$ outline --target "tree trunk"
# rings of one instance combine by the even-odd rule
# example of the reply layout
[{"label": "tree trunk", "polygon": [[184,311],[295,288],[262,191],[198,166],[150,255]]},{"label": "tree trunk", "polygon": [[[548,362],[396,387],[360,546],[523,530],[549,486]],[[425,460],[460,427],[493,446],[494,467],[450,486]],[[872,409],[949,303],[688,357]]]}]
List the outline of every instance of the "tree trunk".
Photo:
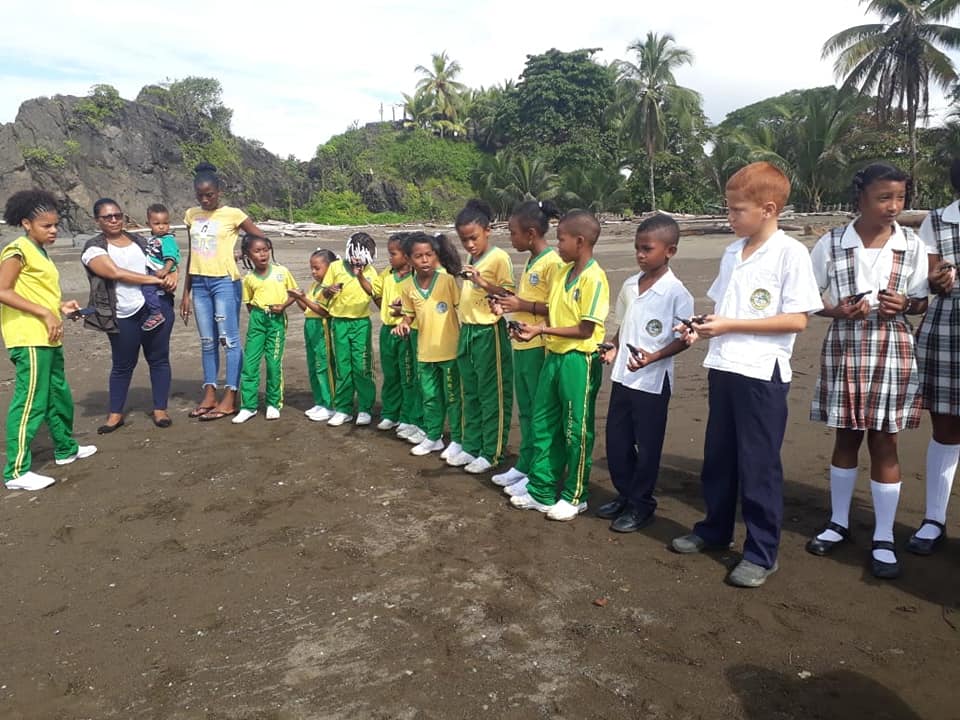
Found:
[{"label": "tree trunk", "polygon": [[915,199],[917,198],[919,191],[919,182],[917,174],[917,168],[918,140],[916,122],[916,116],[914,112],[909,119],[910,168],[910,172],[912,183],[912,191],[910,194],[907,209],[913,209]]},{"label": "tree trunk", "polygon": [[655,190],[654,157],[652,153],[649,154],[649,185],[651,204],[651,210],[655,212],[657,208]]}]

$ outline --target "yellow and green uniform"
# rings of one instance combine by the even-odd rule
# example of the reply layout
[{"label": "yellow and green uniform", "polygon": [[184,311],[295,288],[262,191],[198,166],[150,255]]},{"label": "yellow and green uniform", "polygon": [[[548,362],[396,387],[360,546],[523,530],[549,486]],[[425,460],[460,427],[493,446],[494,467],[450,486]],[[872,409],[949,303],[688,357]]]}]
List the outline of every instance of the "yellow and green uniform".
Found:
[{"label": "yellow and green uniform", "polygon": [[246,221],[247,216],[241,209],[225,206],[210,212],[198,207],[191,208],[186,211],[184,221],[189,231],[190,245],[189,274],[212,277],[229,277],[235,281],[240,278],[234,253],[241,225]]},{"label": "yellow and green uniform", "polygon": [[[2,304],[0,308],[0,332],[15,368],[14,388],[6,423],[6,447],[7,459],[3,474],[4,480],[15,479],[31,469],[32,461],[30,445],[41,425],[46,422],[53,441],[55,458],[62,459],[74,455],[79,448],[73,437],[73,400],[65,375],[62,345],[60,341],[51,342],[45,322],[33,315]],[[16,294],[51,311],[58,318],[61,313],[61,295],[58,270],[44,249],[26,237],[19,237],[0,251],[0,263],[13,258],[20,263],[21,269],[13,289]]]},{"label": "yellow and green uniform", "polygon": [[[333,404],[334,370],[332,359],[332,342],[329,318],[321,315],[308,308],[304,312],[304,335],[308,373],[314,404],[329,409]],[[328,302],[321,292],[322,284],[314,282],[307,294],[312,301],[325,308]]]},{"label": "yellow and green uniform", "polygon": [[[457,356],[463,390],[464,439],[462,443],[464,451],[475,457],[483,457],[494,465],[499,463],[506,449],[512,412],[513,388],[512,356],[505,320],[492,312],[484,290],[467,279],[462,286],[459,310],[462,323]],[[511,290],[515,288],[512,263],[508,254],[500,248],[490,247],[480,258],[471,258],[470,263],[488,283]]]},{"label": "yellow and green uniform", "polygon": [[241,408],[249,410],[257,410],[258,401],[261,359],[265,362],[266,370],[265,404],[280,409],[283,403],[283,378],[282,361],[286,335],[287,321],[285,312],[272,313],[269,306],[285,304],[289,298],[287,290],[297,288],[297,283],[287,268],[272,262],[263,274],[252,271],[243,278],[242,289],[242,300],[250,309],[240,382]]},{"label": "yellow and green uniform", "polygon": [[401,300],[404,314],[414,319],[419,327],[419,340],[416,348],[422,409],[422,428],[431,441],[441,440],[445,420],[449,422],[451,441],[463,443],[462,390],[457,360],[457,350],[460,327],[457,313],[460,291],[452,275],[436,271],[426,289],[421,288],[415,278],[402,291]]},{"label": "yellow and green uniform", "polygon": [[[370,413],[375,400],[376,390],[373,378],[371,349],[372,341],[372,327],[370,319],[370,307],[371,297],[364,289],[350,265],[341,259],[330,264],[323,280],[326,286],[342,284],[341,290],[330,299],[328,307],[331,317],[331,329],[335,374],[333,409],[349,415],[353,413],[354,396],[356,396],[358,412]],[[376,270],[368,264],[362,271],[371,286],[378,280]]]},{"label": "yellow and green uniform", "polygon": [[[521,441],[515,469],[525,474],[529,472],[532,461],[533,445],[532,421],[534,397],[545,357],[545,338],[538,336],[529,342],[513,341],[514,389],[518,411]],[[553,248],[545,248],[542,252],[528,260],[521,277],[517,291],[519,298],[536,304],[538,312],[546,312],[551,282],[564,266],[560,258]],[[549,322],[546,315],[527,312],[512,313],[510,319],[533,326],[538,326]]]},{"label": "yellow and green uniform", "polygon": [[594,322],[594,329],[590,337],[583,340],[546,336],[546,356],[537,386],[532,426],[534,440],[532,465],[528,474],[528,493],[539,502],[550,505],[556,502],[558,487],[566,467],[566,475],[559,497],[577,506],[586,500],[594,440],[595,403],[602,377],[602,367],[597,350],[604,337],[604,322],[609,310],[609,287],[605,273],[592,257],[579,275],[573,278],[574,264],[570,262],[557,272],[551,284],[548,302],[550,328],[577,327],[583,319]]},{"label": "yellow and green uniform", "polygon": [[392,303],[402,299],[402,292],[412,284],[412,272],[401,276],[388,266],[378,277],[374,285],[374,296],[380,298],[380,314],[382,323],[379,342],[383,383],[381,389],[381,414],[383,418],[419,426],[422,420],[416,355],[418,336],[416,324],[412,325],[410,336],[403,338],[392,334],[392,330],[401,322],[402,318],[393,315]]}]

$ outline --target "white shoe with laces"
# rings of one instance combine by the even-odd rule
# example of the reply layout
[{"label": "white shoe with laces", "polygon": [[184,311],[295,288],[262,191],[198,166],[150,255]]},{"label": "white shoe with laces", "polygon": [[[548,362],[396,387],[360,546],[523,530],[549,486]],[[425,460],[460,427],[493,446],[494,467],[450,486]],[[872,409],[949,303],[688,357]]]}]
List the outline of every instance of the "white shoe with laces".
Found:
[{"label": "white shoe with laces", "polygon": [[388,418],[383,418],[377,426],[376,425],[377,429],[385,431],[393,429],[397,427],[398,423]]},{"label": "white shoe with laces", "polygon": [[516,482],[503,488],[503,491],[506,495],[511,496],[522,495],[527,494],[528,478],[524,477],[523,479]]},{"label": "white shoe with laces", "polygon": [[510,503],[515,509],[536,510],[543,513],[549,513],[555,505],[548,505],[540,503],[527,493],[521,495],[511,496]]},{"label": "white shoe with laces", "polygon": [[576,506],[565,500],[561,499],[547,512],[547,518],[551,520],[560,521],[568,521],[573,519],[587,510],[587,503],[583,502]]},{"label": "white shoe with laces", "polygon": [[415,445],[420,443],[427,439],[426,433],[418,428],[414,428],[414,431],[404,438],[409,442]]},{"label": "white shoe with laces", "polygon": [[241,409],[237,414],[232,420],[232,424],[241,424],[246,422],[252,418],[257,414],[256,410]]},{"label": "white shoe with laces", "polygon": [[330,410],[319,405],[319,410],[307,417],[312,421],[317,422],[325,422],[331,419],[334,413]]},{"label": "white shoe with laces", "polygon": [[397,430],[396,435],[399,439],[407,439],[419,430],[419,428],[413,425],[407,424],[406,427]]},{"label": "white shoe with laces", "polygon": [[327,422],[328,426],[337,427],[342,425],[347,422],[351,421],[353,418],[352,416],[345,413],[339,412],[335,412],[330,418]]},{"label": "white shoe with laces", "polygon": [[312,416],[315,415],[325,408],[319,405],[315,405],[303,413],[309,418],[313,420]]},{"label": "white shoe with laces", "polygon": [[267,406],[265,413],[266,420],[275,420],[280,418],[280,410],[273,406]]},{"label": "white shoe with laces", "polygon": [[463,467],[472,463],[477,459],[466,451],[462,451],[455,455],[451,454],[447,459],[446,462],[449,466],[456,467]]},{"label": "white shoe with laces", "polygon": [[467,473],[474,474],[480,474],[486,472],[492,468],[492,464],[486,459],[482,457],[479,457],[464,467],[464,469]]},{"label": "white shoe with laces", "polygon": [[410,450],[410,454],[417,456],[424,456],[436,451],[440,451],[444,449],[444,444],[442,440],[432,441],[428,439],[425,439]]},{"label": "white shoe with laces", "polygon": [[357,416],[356,423],[354,423],[358,426],[366,426],[371,424],[372,418],[370,414],[365,412],[360,412]]},{"label": "white shoe with laces", "polygon": [[441,455],[441,459],[446,460],[450,458],[460,454],[462,451],[462,444],[455,442],[451,442],[447,447],[445,451]]},{"label": "white shoe with laces", "polygon": [[28,471],[16,478],[5,481],[5,485],[8,490],[38,491],[54,484],[57,481],[52,477],[41,475],[32,471]]},{"label": "white shoe with laces", "polygon": [[94,455],[97,451],[97,447],[93,445],[87,446],[78,446],[77,452],[69,457],[55,460],[55,464],[59,466],[69,465],[78,459],[83,459]]},{"label": "white shoe with laces", "polygon": [[502,487],[506,487],[526,478],[527,476],[515,468],[511,468],[504,473],[493,475],[490,480],[495,484]]}]

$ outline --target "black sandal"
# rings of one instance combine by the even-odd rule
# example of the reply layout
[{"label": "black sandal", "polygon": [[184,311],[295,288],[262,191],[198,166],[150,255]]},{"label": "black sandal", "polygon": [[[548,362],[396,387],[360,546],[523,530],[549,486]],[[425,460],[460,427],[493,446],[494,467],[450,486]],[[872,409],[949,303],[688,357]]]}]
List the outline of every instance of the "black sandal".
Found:
[{"label": "black sandal", "polygon": [[872,574],[879,579],[894,579],[899,576],[900,570],[899,562],[896,560],[892,563],[883,562],[877,559],[873,556],[872,551],[877,550],[886,550],[895,553],[896,549],[894,543],[889,541],[873,541],[871,547],[871,566]]},{"label": "black sandal", "polygon": [[839,545],[851,539],[849,529],[831,521],[827,525],[825,529],[821,531],[817,535],[821,534],[827,530],[831,530],[841,536],[841,539],[836,541],[824,540],[816,536],[809,540],[804,548],[810,553],[819,556],[825,556],[829,554]]},{"label": "black sandal", "polygon": [[944,524],[925,517],[917,532],[926,525],[931,525],[939,528],[940,532],[939,536],[933,539],[918,538],[916,532],[911,536],[906,546],[907,551],[917,555],[926,556],[932,555],[935,550],[946,538],[946,528]]}]

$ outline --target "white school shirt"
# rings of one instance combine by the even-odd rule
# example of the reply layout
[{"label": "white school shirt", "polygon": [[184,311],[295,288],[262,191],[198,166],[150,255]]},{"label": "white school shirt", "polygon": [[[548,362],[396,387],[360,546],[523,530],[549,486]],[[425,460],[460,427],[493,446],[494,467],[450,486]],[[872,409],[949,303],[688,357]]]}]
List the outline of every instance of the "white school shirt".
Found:
[{"label": "white school shirt", "polygon": [[[912,298],[926,298],[928,294],[927,248],[914,234],[907,235],[898,224],[894,222],[894,231],[882,249],[865,249],[852,221],[845,227],[841,240],[841,248],[854,249],[857,292],[870,292],[866,297],[874,314],[879,304],[878,289],[888,287],[893,261],[893,250],[906,251],[905,262],[913,265],[904,268],[907,278],[907,295]],[[828,232],[817,243],[811,253],[811,259],[819,290],[835,305],[844,298],[837,297],[839,290],[831,257],[831,238]]]},{"label": "white school shirt", "polygon": [[[931,217],[932,212],[927,215],[922,223],[918,233],[926,248],[928,254],[939,255],[940,251],[937,234],[934,231]],[[941,210],[941,217],[944,222],[956,225],[960,225],[960,200],[957,200]]]},{"label": "white school shirt", "polygon": [[[138,244],[131,242],[129,246],[123,247],[118,247],[108,243],[106,251],[99,247],[90,247],[82,254],[81,261],[86,267],[94,258],[104,255],[108,255],[117,267],[128,271],[142,274],[146,272],[147,262],[146,257]],[[121,319],[133,316],[143,307],[145,301],[140,284],[131,284],[117,281],[115,286],[116,298],[116,317]]]},{"label": "white school shirt", "polygon": [[626,280],[617,298],[615,309],[615,317],[619,325],[620,346],[613,365],[611,379],[631,389],[659,395],[663,390],[664,378],[669,378],[671,392],[675,392],[673,357],[658,361],[633,373],[626,368],[630,353],[626,344],[651,352],[659,351],[679,337],[672,329],[677,323],[675,317],[690,318],[694,312],[694,301],[692,296],[675,274],[668,268],[665,274],[640,296],[638,289],[638,282],[644,273],[638,273]]},{"label": "white school shirt", "polygon": [[[739,319],[761,319],[789,313],[811,313],[821,310],[823,305],[807,249],[798,241],[779,230],[744,261],[741,253],[747,239],[743,238],[729,245],[722,256],[718,275],[708,292],[708,297],[715,302],[715,315]],[[735,373],[751,378],[770,381],[778,364],[782,382],[791,382],[792,376],[790,361],[796,333],[769,334],[729,333],[710,339],[708,351],[703,364],[705,368]]]}]

